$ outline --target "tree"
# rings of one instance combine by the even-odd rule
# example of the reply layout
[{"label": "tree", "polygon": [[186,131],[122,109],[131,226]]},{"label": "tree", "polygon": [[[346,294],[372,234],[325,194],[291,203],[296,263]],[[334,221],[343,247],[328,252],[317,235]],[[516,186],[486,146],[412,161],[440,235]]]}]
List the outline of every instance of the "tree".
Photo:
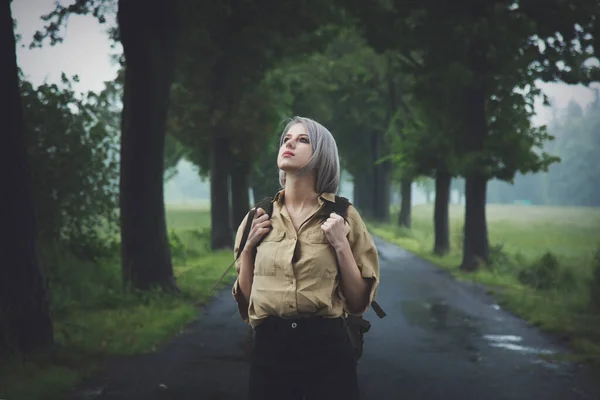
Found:
[{"label": "tree", "polygon": [[37,222],[38,237],[42,247],[58,250],[67,250],[75,256],[92,260],[107,243],[107,237],[115,233],[118,223],[118,142],[119,126],[114,114],[105,102],[112,84],[99,94],[93,93],[78,95],[73,91],[70,80],[63,74],[61,84],[44,84],[35,88],[23,78],[19,83],[26,125],[25,129],[33,183],[33,193]]},{"label": "tree", "polygon": [[[211,249],[230,248],[234,239],[229,207],[231,166],[243,161],[236,169],[238,174],[251,171],[246,160],[234,160],[236,141],[245,141],[246,147],[253,147],[254,143],[264,144],[271,131],[262,128],[266,135],[239,136],[235,128],[238,111],[248,103],[248,94],[257,91],[266,73],[286,57],[297,57],[313,51],[327,37],[319,28],[332,19],[335,10],[330,4],[315,0],[305,0],[295,3],[271,1],[256,3],[236,1],[229,3],[214,3],[182,2],[181,12],[185,14],[185,40],[180,51],[179,69],[177,75],[178,89],[192,100],[194,118],[185,119],[195,127],[185,130],[197,136],[193,139],[186,133],[178,134],[178,138],[188,146],[193,142],[207,146],[202,150],[194,145],[194,161],[210,172],[211,192],[211,220],[220,222],[211,225]],[[294,23],[290,24],[282,15],[294,15]],[[248,187],[240,183],[235,190],[247,191]],[[237,200],[244,195],[231,195]],[[247,176],[242,176],[242,181],[247,183]],[[235,209],[245,208],[241,205]]]},{"label": "tree", "polygon": [[352,175],[354,182],[354,204],[364,215],[384,222],[389,219],[389,190],[392,177],[392,163],[387,157],[387,147],[389,143],[387,132],[393,108],[392,103],[396,101],[394,89],[399,85],[399,77],[388,74],[388,59],[373,52],[352,26],[341,26],[323,52],[316,52],[302,62],[291,63],[284,67],[288,89],[293,98],[292,107],[294,114],[307,115],[330,127],[338,145],[342,168]]},{"label": "tree", "polygon": [[38,256],[37,239],[37,225],[31,186],[31,180],[19,86],[19,79],[16,55],[14,27],[11,11],[11,1],[4,1],[0,10],[0,51],[3,61],[0,70],[0,95],[3,101],[2,118],[4,125],[4,138],[0,153],[2,179],[5,191],[10,194],[4,198],[5,202],[1,209],[3,236],[0,246],[0,254],[2,261],[0,268],[0,355],[6,356],[14,351],[26,356],[35,351],[46,349],[53,345],[53,331],[49,308],[47,287]]},{"label": "tree", "polygon": [[[176,40],[178,35],[177,1],[153,0],[149,2],[119,0],[118,4],[117,27],[112,30],[113,39],[121,41],[124,51],[125,65],[123,109],[121,124],[120,190],[121,246],[123,277],[125,282],[139,289],[146,289],[157,285],[170,290],[175,288],[166,224],[163,194],[163,183],[166,125]],[[43,32],[36,32],[34,45],[40,45],[48,37],[53,45],[61,40],[59,32],[69,14],[93,14],[101,22],[105,22],[105,14],[114,10],[115,0],[79,0],[66,7],[58,4],[54,10],[42,18],[48,22]],[[143,19],[140,10],[145,10]]]},{"label": "tree", "polygon": [[[157,285],[170,289],[175,288],[171,257],[166,226],[163,192],[164,155],[166,128],[170,89],[172,79],[175,44],[177,36],[177,6],[174,0],[155,0],[149,3],[143,1],[119,0],[118,22],[125,60],[124,102],[122,124],[120,190],[122,263],[124,280],[136,287],[144,289]],[[145,9],[143,19],[140,14],[140,9]]]},{"label": "tree", "polygon": [[[431,3],[379,2],[379,7],[359,7],[361,19],[371,43],[378,42],[381,50],[395,48],[405,55],[406,63],[420,77],[434,78],[441,92],[437,98],[424,99],[424,104],[434,104],[440,99],[452,99],[436,110],[448,118],[458,116],[458,129],[443,130],[452,140],[450,149],[457,160],[455,173],[466,176],[466,203],[462,269],[475,270],[481,262],[488,262],[489,249],[485,209],[487,181],[494,177],[511,182],[517,172],[545,170],[557,158],[535,151],[549,138],[544,129],[532,128],[529,119],[533,111],[533,100],[541,93],[535,87],[535,80],[562,80],[570,83],[590,81],[594,71],[583,67],[583,61],[591,55],[592,39],[587,35],[593,32],[595,21],[590,10],[599,8],[597,2],[590,0],[581,9],[573,10],[565,3],[557,1],[548,7],[540,8],[533,1],[514,4],[499,1],[482,3],[473,1]],[[439,48],[439,37],[445,37],[446,46]],[[544,49],[540,48],[538,39],[544,40]],[[566,67],[562,68],[558,61],[563,61]]]}]

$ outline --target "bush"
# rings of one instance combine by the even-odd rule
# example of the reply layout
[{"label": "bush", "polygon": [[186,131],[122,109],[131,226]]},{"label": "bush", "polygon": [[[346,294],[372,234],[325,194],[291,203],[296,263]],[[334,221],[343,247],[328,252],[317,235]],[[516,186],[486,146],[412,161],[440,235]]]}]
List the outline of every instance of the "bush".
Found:
[{"label": "bush", "polygon": [[595,310],[600,312],[600,246],[596,251],[593,261],[592,270],[592,278],[590,282],[590,300],[592,305]]},{"label": "bush", "polygon": [[43,84],[37,88],[21,78],[20,89],[23,106],[28,153],[31,164],[36,215],[40,242],[49,246],[59,245],[69,247],[68,251],[83,260],[95,260],[103,252],[104,242],[117,232],[118,186],[118,137],[119,127],[101,96],[91,93],[82,96],[75,93],[69,80],[63,75],[61,84]]},{"label": "bush", "polygon": [[565,289],[569,289],[574,287],[576,283],[576,279],[572,270],[561,266],[556,256],[550,252],[547,252],[529,266],[522,268],[518,273],[517,278],[521,283],[538,290]]}]

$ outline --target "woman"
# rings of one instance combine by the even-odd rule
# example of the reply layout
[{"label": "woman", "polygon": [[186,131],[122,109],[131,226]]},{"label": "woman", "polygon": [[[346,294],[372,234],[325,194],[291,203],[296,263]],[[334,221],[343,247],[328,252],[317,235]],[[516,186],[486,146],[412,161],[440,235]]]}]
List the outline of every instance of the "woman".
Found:
[{"label": "woman", "polygon": [[[295,117],[286,126],[281,136],[277,163],[280,170],[280,183],[283,188],[275,197],[271,219],[261,208],[256,211],[245,247],[236,262],[237,277],[232,292],[243,318],[255,331],[250,370],[250,399],[328,399],[358,399],[356,361],[343,321],[344,313],[362,314],[374,299],[379,281],[379,267],[376,247],[356,209],[350,205],[346,221],[334,212],[322,223],[316,217],[327,202],[334,202],[340,179],[340,168],[336,143],[330,132],[320,124],[307,118]],[[238,228],[234,250],[237,254],[246,220]]]}]

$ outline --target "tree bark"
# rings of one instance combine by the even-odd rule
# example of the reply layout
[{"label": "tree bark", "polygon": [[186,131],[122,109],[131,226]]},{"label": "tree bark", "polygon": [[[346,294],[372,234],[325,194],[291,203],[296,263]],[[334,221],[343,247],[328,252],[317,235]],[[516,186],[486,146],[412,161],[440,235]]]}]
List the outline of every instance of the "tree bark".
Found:
[{"label": "tree bark", "polygon": [[4,234],[0,244],[0,360],[15,353],[26,356],[36,351],[50,348],[54,342],[52,322],[50,316],[46,282],[40,264],[36,240],[37,226],[31,184],[31,179],[21,101],[20,97],[12,14],[9,1],[4,1],[0,10],[0,55],[4,61],[0,65],[0,94],[3,106],[0,110],[3,123],[3,141],[0,154],[3,189],[7,195],[3,196],[5,205],[0,208],[2,227]]},{"label": "tree bark", "polygon": [[232,226],[235,231],[248,212],[250,208],[249,189],[249,174],[250,168],[248,163],[234,162],[232,165],[230,178],[231,186]]},{"label": "tree bark", "polygon": [[489,246],[485,208],[486,202],[487,179],[484,177],[474,175],[466,178],[466,195],[465,218],[463,249],[463,259],[461,265],[461,269],[468,271],[474,271],[483,263],[487,263],[489,259]]},{"label": "tree bark", "polygon": [[390,218],[389,210],[390,204],[389,200],[390,196],[391,167],[391,163],[387,161],[375,164],[380,158],[384,156],[384,152],[385,140],[383,132],[377,132],[373,134],[374,140],[373,163],[374,189],[371,193],[373,197],[373,213],[376,220],[383,222],[389,222]]},{"label": "tree bark", "polygon": [[373,169],[368,170],[370,171],[354,177],[354,204],[364,217],[371,218],[374,216],[373,191]]},{"label": "tree bark", "polygon": [[[483,263],[487,264],[489,260],[489,247],[485,207],[486,203],[487,179],[481,165],[471,165],[466,175],[465,190],[466,203],[465,210],[465,221],[463,247],[463,258],[460,268],[466,271],[474,271]],[[487,71],[486,46],[481,37],[475,35],[469,49],[469,59],[470,67],[473,73],[473,81],[470,86],[465,89],[465,119],[467,123],[466,132],[467,136],[466,143],[468,154],[481,154],[485,148],[485,141],[487,134],[486,98],[485,75]],[[480,16],[484,15],[486,5],[480,2],[474,9],[475,15]]]},{"label": "tree bark", "polygon": [[211,191],[211,249],[216,250],[230,248],[233,246],[233,237],[232,233],[229,200],[229,182],[228,182],[230,163],[230,152],[228,139],[221,135],[217,135],[213,137],[211,145],[210,183]]},{"label": "tree bark", "polygon": [[147,2],[120,0],[119,4],[118,21],[125,58],[125,76],[123,109],[120,172],[120,190],[122,262],[124,280],[140,290],[158,286],[167,289],[175,289],[173,271],[166,224],[163,191],[164,152],[169,95],[172,78],[177,23],[176,18],[176,2],[169,0]]},{"label": "tree bark", "polygon": [[437,255],[445,255],[450,251],[449,228],[449,214],[450,192],[451,177],[450,174],[444,171],[438,171],[435,180],[434,233],[435,231],[434,253]]},{"label": "tree bark", "polygon": [[400,211],[398,217],[398,224],[400,227],[411,228],[411,220],[412,198],[412,179],[406,178],[401,180],[400,190],[401,200],[401,206]]}]

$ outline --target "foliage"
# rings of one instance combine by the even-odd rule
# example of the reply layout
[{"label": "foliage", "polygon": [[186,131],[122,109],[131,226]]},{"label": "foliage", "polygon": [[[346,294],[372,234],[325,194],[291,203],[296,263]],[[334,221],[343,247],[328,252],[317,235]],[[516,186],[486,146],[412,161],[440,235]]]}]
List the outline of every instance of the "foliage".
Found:
[{"label": "foliage", "polygon": [[[314,0],[306,0],[297,4],[273,1],[257,4],[242,2],[230,6],[218,3],[203,4],[186,0],[180,2],[183,38],[178,53],[176,78],[172,91],[172,101],[170,113],[170,132],[190,150],[187,158],[200,167],[200,175],[207,176],[210,169],[210,152],[212,139],[216,136],[229,139],[232,154],[239,163],[253,163],[287,109],[279,77],[271,72],[286,58],[296,59],[319,48],[325,41],[328,34],[324,24],[331,20],[336,11],[330,4]],[[280,15],[294,15],[294,23],[290,24]]]},{"label": "foliage", "polygon": [[105,107],[102,94],[89,93],[80,97],[72,89],[70,80],[63,74],[61,87],[55,84],[45,84],[35,89],[29,82],[22,80],[20,84],[29,147],[28,152],[31,159],[35,205],[39,226],[39,235],[43,242],[50,244],[60,242],[68,245],[75,254],[84,257],[93,257],[103,239],[103,234],[112,232],[116,226],[116,214],[118,190],[118,173],[117,126]]},{"label": "foliage", "polygon": [[600,246],[596,250],[593,261],[593,267],[592,278],[589,285],[590,291],[590,299],[592,305],[596,311],[600,311]]},{"label": "foliage", "polygon": [[[113,246],[109,255],[95,262],[82,261],[61,253],[44,252],[42,256],[53,272],[49,284],[53,295],[52,310],[58,347],[50,358],[42,355],[27,362],[0,360],[0,397],[11,399],[41,400],[51,398],[64,398],[67,391],[100,366],[110,356],[129,355],[153,351],[197,316],[197,306],[205,303],[211,296],[211,287],[231,261],[230,251],[212,253],[209,249],[210,216],[206,209],[187,209],[169,208],[167,214],[171,245],[178,250],[174,258],[174,268],[181,294],[174,296],[156,291],[141,292],[124,290],[121,281],[118,245]],[[231,284],[235,271],[223,281],[220,287]]]},{"label": "foliage", "polygon": [[[598,2],[588,1],[575,11],[562,1],[542,9],[529,1],[514,4],[498,1],[480,7],[481,19],[473,20],[468,2],[452,3],[408,3],[401,1],[380,1],[373,5],[355,1],[348,7],[358,16],[367,39],[380,53],[392,49],[399,51],[403,63],[402,70],[414,76],[410,111],[419,110],[425,118],[416,118],[415,121],[427,121],[411,139],[415,139],[411,158],[420,166],[419,173],[430,174],[431,169],[443,165],[451,171],[463,173],[475,169],[490,177],[511,181],[517,172],[543,171],[559,159],[541,151],[542,144],[553,138],[542,128],[532,127],[530,121],[533,111],[533,100],[542,94],[535,86],[536,78],[548,81],[560,80],[571,83],[590,82],[597,70],[583,65],[593,52],[593,40],[589,35],[596,27],[589,13],[598,7]],[[470,69],[469,46],[475,36],[480,38],[486,58],[481,71],[488,92],[486,109],[488,130],[483,148],[475,151],[465,146],[465,124],[474,110],[464,109],[462,92],[477,78]],[[439,37],[444,37],[445,46],[439,47]],[[405,143],[401,150],[408,150]]]},{"label": "foliage", "polygon": [[535,289],[541,290],[560,289],[573,289],[575,278],[571,269],[561,267],[559,261],[555,255],[551,252],[547,252],[530,265],[523,268],[519,271],[517,276],[519,281],[524,284],[530,286]]},{"label": "foliage", "polygon": [[[73,0],[73,2],[67,6],[62,5],[60,2],[56,2],[55,9],[40,18],[47,23],[42,30],[35,32],[34,39],[30,44],[29,48],[41,47],[45,40],[49,39],[51,46],[63,41],[61,34],[61,30],[67,22],[70,15],[93,15],[101,24],[106,23],[108,15],[112,16],[116,13],[117,7],[117,0]],[[111,30],[111,36],[116,40],[117,31],[114,26]]]},{"label": "foliage", "polygon": [[341,28],[331,40],[323,52],[316,52],[305,58],[303,62],[290,62],[283,64],[281,68],[285,73],[285,83],[292,96],[292,109],[295,114],[308,116],[317,120],[330,128],[337,142],[343,169],[355,176],[372,167],[374,162],[371,150],[373,133],[387,131],[390,105],[389,84],[399,85],[399,77],[388,74],[387,61],[386,57],[377,55],[365,42],[354,28]]},{"label": "foliage", "polygon": [[550,128],[556,137],[556,142],[552,149],[563,159],[560,164],[552,166],[544,180],[544,187],[548,203],[553,204],[592,206],[600,206],[600,192],[598,188],[600,183],[600,166],[597,159],[600,148],[600,119],[599,106],[600,102],[597,91],[597,101],[591,105],[588,110],[573,110],[576,104],[571,104],[571,111],[553,121]]},{"label": "foliage", "polygon": [[[488,197],[489,201],[496,203],[510,203],[518,201],[528,201],[534,204],[549,205],[578,206],[600,206],[600,169],[596,161],[597,155],[600,150],[600,116],[598,112],[600,103],[600,96],[585,111],[575,102],[570,102],[567,108],[562,110],[553,107],[554,119],[548,124],[548,132],[555,137],[555,140],[545,145],[545,151],[553,153],[560,157],[560,162],[553,164],[546,173],[542,172],[524,175],[519,174],[512,185],[493,181],[489,184]],[[600,90],[596,89],[597,97]]]}]

